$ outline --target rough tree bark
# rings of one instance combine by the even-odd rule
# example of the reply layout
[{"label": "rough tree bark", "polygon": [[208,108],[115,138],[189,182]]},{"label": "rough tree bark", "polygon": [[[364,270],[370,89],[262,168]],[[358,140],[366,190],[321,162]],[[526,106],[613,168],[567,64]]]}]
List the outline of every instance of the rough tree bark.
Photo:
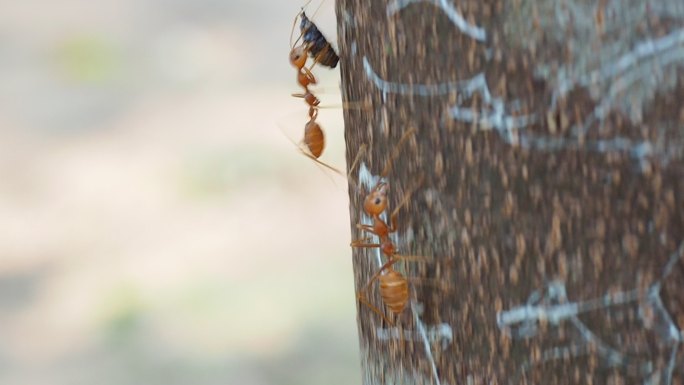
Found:
[{"label": "rough tree bark", "polygon": [[[353,238],[363,237],[354,225],[367,219],[363,214],[361,186],[381,170],[403,132],[414,126],[418,133],[403,147],[389,175],[391,207],[396,207],[423,175],[424,179],[399,217],[399,228],[394,239],[402,254],[423,255],[428,261],[408,264],[404,273],[411,278],[410,303],[391,328],[364,305],[357,308],[364,384],[684,384],[684,71],[684,3],[680,0],[403,0],[387,1],[337,0],[337,13],[344,101],[366,103],[371,108],[344,110],[348,165],[364,143],[370,151],[350,177],[351,221]],[[380,255],[374,249],[353,249],[357,291],[379,267]],[[374,304],[384,310],[375,284],[369,294]]]}]

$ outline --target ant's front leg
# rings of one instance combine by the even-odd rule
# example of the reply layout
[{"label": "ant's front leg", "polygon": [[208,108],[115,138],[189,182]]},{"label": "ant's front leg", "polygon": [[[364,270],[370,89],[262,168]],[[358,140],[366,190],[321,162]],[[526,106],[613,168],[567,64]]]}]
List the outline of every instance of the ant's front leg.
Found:
[{"label": "ant's front leg", "polygon": [[389,234],[397,230],[397,220],[398,214],[401,209],[408,204],[413,194],[424,181],[424,177],[425,176],[421,175],[415,187],[407,194],[399,205],[395,209],[390,216],[390,225],[388,229]]},{"label": "ant's front leg", "polygon": [[313,69],[313,68],[320,60],[318,59],[324,58],[329,52],[332,49],[330,45],[326,45],[326,47],[317,54],[314,58],[313,62],[309,68],[307,69]]},{"label": "ant's front leg", "polygon": [[[381,240],[387,238],[389,233],[387,223],[383,222],[379,215],[372,215],[373,224],[361,223],[357,224],[357,228],[379,237]],[[374,210],[380,210],[377,208],[373,207]],[[377,202],[373,205],[377,206]],[[368,201],[368,199],[365,200]]]},{"label": "ant's front leg", "polygon": [[[305,67],[303,67],[299,73],[299,76],[301,76],[307,81],[309,81],[305,84],[317,84],[317,81],[315,77],[309,68]],[[299,79],[300,84],[302,84],[302,78]]]}]

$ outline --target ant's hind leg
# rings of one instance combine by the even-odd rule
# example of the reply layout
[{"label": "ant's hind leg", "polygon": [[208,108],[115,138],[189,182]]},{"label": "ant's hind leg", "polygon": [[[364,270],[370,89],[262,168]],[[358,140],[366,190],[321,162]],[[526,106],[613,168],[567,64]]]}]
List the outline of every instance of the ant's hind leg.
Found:
[{"label": "ant's hind leg", "polygon": [[299,149],[301,153],[305,156],[309,158],[318,164],[336,173],[341,176],[343,175],[341,171],[336,168],[321,161],[313,155],[311,154],[300,146],[298,146]]},{"label": "ant's hind leg", "polygon": [[376,307],[366,298],[361,294],[363,293],[359,293],[358,295],[357,293],[357,298],[361,303],[365,305],[371,310],[377,314],[388,324],[392,327],[394,326],[394,323],[386,317],[382,311],[381,311]]},{"label": "ant's hind leg", "polygon": [[390,326],[394,326],[394,323],[387,318],[378,308],[371,304],[369,300],[363,296],[363,293],[367,292],[372,284],[380,275],[384,270],[392,266],[398,260],[391,260],[386,263],[373,275],[365,286],[361,289],[357,295],[357,299],[383,318]]},{"label": "ant's hind leg", "polygon": [[391,259],[383,265],[370,279],[362,291],[367,291],[374,281],[379,278],[383,271],[389,268],[399,260],[400,259]]}]

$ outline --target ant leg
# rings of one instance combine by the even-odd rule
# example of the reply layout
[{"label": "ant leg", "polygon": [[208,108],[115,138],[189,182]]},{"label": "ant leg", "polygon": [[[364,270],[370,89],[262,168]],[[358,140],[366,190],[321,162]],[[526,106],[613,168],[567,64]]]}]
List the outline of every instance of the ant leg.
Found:
[{"label": "ant leg", "polygon": [[397,206],[390,216],[390,223],[388,227],[388,232],[391,233],[395,232],[397,229],[397,218],[399,210],[409,202],[411,196],[409,193],[400,204],[401,205]]},{"label": "ant leg", "polygon": [[365,143],[361,145],[353,162],[350,168],[350,170],[348,176],[349,178],[350,176],[349,174],[353,171],[356,166],[362,155],[364,155],[367,147]]},{"label": "ant leg", "polygon": [[299,76],[303,75],[304,79],[298,76],[297,80],[301,86],[307,89],[308,91],[307,85],[311,84],[315,84],[317,83],[316,78],[312,72],[307,68],[306,67],[302,67],[299,71]]},{"label": "ant leg", "polygon": [[352,173],[360,160],[365,154],[367,147],[365,143],[360,146],[358,151],[351,165],[347,174],[347,179],[350,184],[361,191],[363,195],[366,195],[367,191],[366,193],[364,186],[359,186],[352,178]]},{"label": "ant leg", "polygon": [[[308,70],[312,70],[314,66],[318,63],[318,59],[320,55],[321,54],[317,55],[314,59],[313,63],[308,67]],[[306,69],[306,67],[303,68]]]},{"label": "ant leg", "polygon": [[340,171],[334,167],[327,164],[321,161],[308,152],[303,148],[301,144],[297,144],[294,140],[287,135],[285,133],[285,136],[290,142],[294,144],[303,155],[311,159],[318,164],[324,167],[325,167],[341,176],[343,175],[341,171]]},{"label": "ant leg", "polygon": [[315,77],[311,71],[310,68],[303,67],[302,70],[304,73],[307,79],[310,83],[311,84],[317,84],[317,81]]},{"label": "ant leg", "polygon": [[321,166],[325,167],[341,176],[343,175],[341,171],[336,168],[325,163],[321,161],[317,158],[305,150],[298,146],[299,149],[302,154],[307,157],[311,159]]},{"label": "ant leg", "polygon": [[373,234],[378,235],[375,231],[373,227],[373,225],[359,224],[358,223],[356,227],[359,229]]},{"label": "ant leg", "polygon": [[309,70],[313,69],[314,66],[319,62],[319,58],[321,58],[325,55],[332,49],[330,45],[328,44],[323,51],[319,52],[314,58],[314,60],[312,64],[309,68]]},{"label": "ant leg", "polygon": [[[377,248],[381,247],[381,243],[368,243],[371,239],[371,237],[364,238],[352,241],[350,245],[351,247],[364,248]],[[357,224],[357,228],[370,233],[377,235],[374,231],[372,226],[369,225]]]},{"label": "ant leg", "polygon": [[393,327],[394,325],[392,321],[388,319],[385,315],[366,298],[360,293],[358,295],[357,293],[357,298],[361,303],[365,305],[369,308],[374,312],[383,318],[389,325]]},{"label": "ant leg", "polygon": [[381,267],[371,278],[362,291],[367,291],[371,284],[372,286],[373,281],[379,278],[383,271],[389,268],[399,260],[399,259],[392,258],[382,266]]},{"label": "ant leg", "polygon": [[390,225],[388,229],[390,233],[396,231],[397,227],[396,223],[399,210],[408,203],[413,194],[422,184],[424,180],[424,175],[421,175],[419,180],[415,187],[408,193],[402,201],[399,206],[397,206],[390,216]]},{"label": "ant leg", "polygon": [[[294,46],[299,40],[304,35],[302,34],[301,33],[293,45],[292,40],[292,38],[294,33],[295,27],[296,29],[297,20],[302,13],[304,7],[302,7],[302,11],[298,12],[295,17],[293,21],[293,25],[291,30],[290,41],[290,47],[294,47]],[[309,4],[311,0],[305,5],[305,6]]]},{"label": "ant leg", "polygon": [[414,255],[400,255],[396,254],[392,257],[398,260],[408,261],[415,262],[425,262],[429,260],[427,257]]},{"label": "ant leg", "polygon": [[432,279],[430,280],[425,278],[413,277],[408,277],[407,279],[411,284],[412,285],[418,285],[432,287],[439,288],[443,286],[443,282],[442,284],[439,280]]},{"label": "ant leg", "polygon": [[[293,45],[292,42],[292,38],[295,28],[296,28],[297,20],[303,13],[305,8],[310,4],[312,0],[308,0],[301,8],[301,11],[297,13],[293,21],[293,24],[290,37],[290,46],[294,48],[294,44],[297,44],[302,37],[308,30],[302,31],[297,39]],[[322,2],[315,11],[314,14],[315,15],[322,4]]]},{"label": "ant leg", "polygon": [[381,247],[381,244],[377,243],[363,243],[369,240],[368,238],[364,238],[366,239],[361,239],[353,241],[350,245],[351,247],[362,248],[377,248]]},{"label": "ant leg", "polygon": [[359,294],[357,294],[357,299],[364,303],[368,306],[378,314],[382,316],[385,321],[392,326],[395,325],[386,317],[374,306],[366,299],[361,296],[361,293],[368,291],[370,287],[375,280],[379,278],[383,271],[390,267],[399,260],[396,259],[391,259],[383,265],[370,279],[366,285],[361,289]]}]

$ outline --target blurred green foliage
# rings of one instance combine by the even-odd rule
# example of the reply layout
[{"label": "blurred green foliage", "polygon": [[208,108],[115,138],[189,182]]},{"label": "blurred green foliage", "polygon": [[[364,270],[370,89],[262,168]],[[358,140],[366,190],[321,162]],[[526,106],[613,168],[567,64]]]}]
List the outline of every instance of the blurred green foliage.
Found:
[{"label": "blurred green foliage", "polygon": [[56,61],[61,74],[68,79],[79,83],[94,84],[100,84],[110,82],[115,80],[121,75],[121,56],[117,51],[114,46],[105,39],[89,35],[83,35],[70,38],[62,41],[56,48]]}]

